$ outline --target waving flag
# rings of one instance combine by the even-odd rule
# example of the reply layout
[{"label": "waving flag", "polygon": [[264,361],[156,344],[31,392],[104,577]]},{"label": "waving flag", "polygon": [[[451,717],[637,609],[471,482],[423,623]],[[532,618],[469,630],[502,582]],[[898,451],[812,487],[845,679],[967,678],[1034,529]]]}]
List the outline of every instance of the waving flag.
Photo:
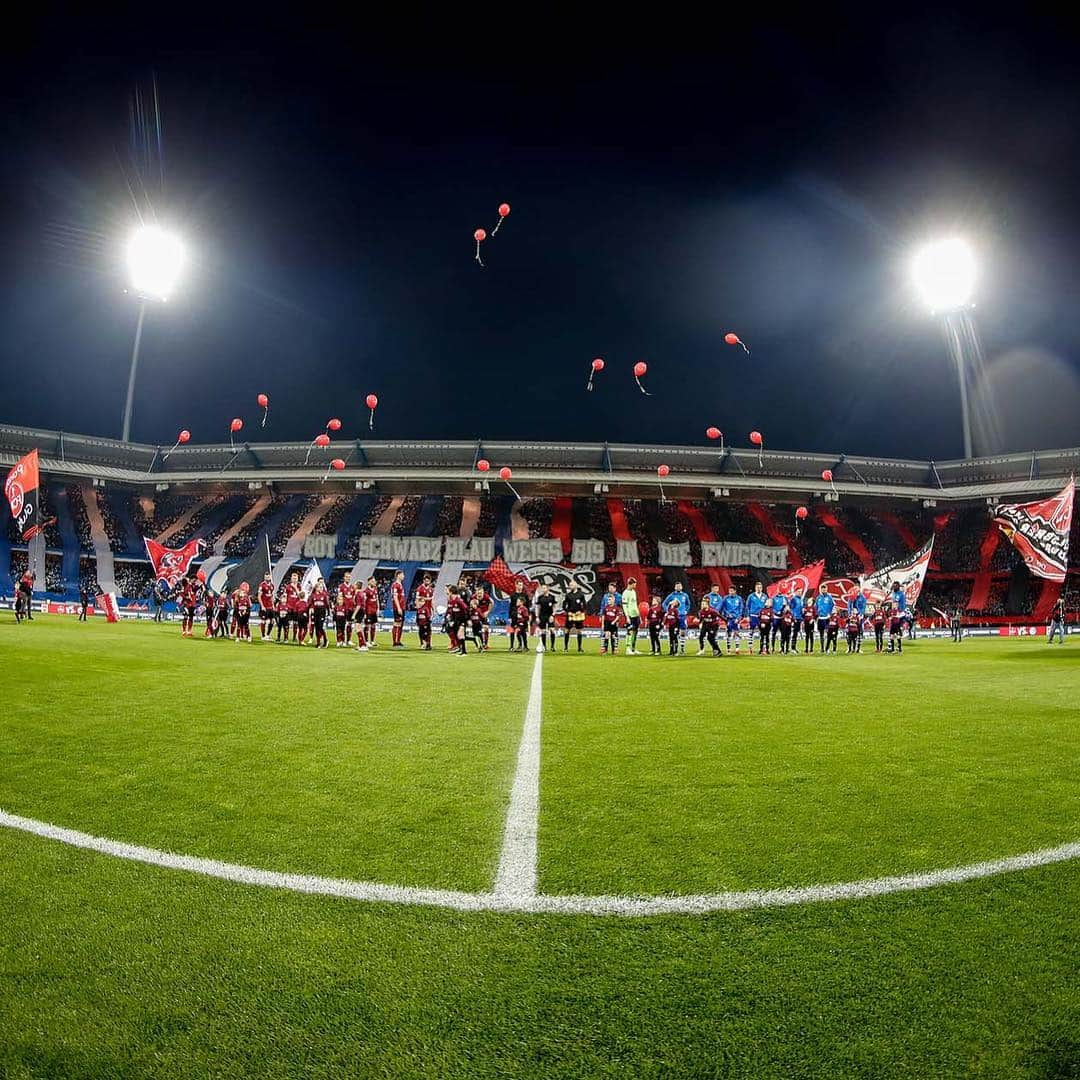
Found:
[{"label": "waving flag", "polygon": [[17,461],[14,467],[8,472],[4,487],[4,492],[21,539],[29,541],[46,525],[41,516],[39,479],[39,463],[38,450],[35,449]]},{"label": "waving flag", "polygon": [[821,584],[825,589],[827,594],[833,598],[838,608],[846,609],[850,597],[859,589],[859,583],[853,579],[844,578],[822,580]]},{"label": "waving flag", "polygon": [[310,595],[321,575],[317,561],[313,560],[311,564],[306,570],[301,581],[301,589],[305,596]]},{"label": "waving flag", "polygon": [[931,559],[934,537],[932,536],[920,551],[860,579],[858,588],[869,601],[877,603],[887,598],[891,593],[893,583],[899,583],[906,597],[908,610],[913,609],[919,597]]},{"label": "waving flag", "polygon": [[265,532],[261,538],[261,543],[257,543],[253,552],[248,558],[232,566],[228,570],[222,591],[229,596],[246,580],[252,592],[256,592],[266,573],[271,572],[271,565],[268,538]]},{"label": "waving flag", "polygon": [[785,599],[795,596],[805,597],[808,592],[815,592],[819,587],[825,566],[824,559],[813,564],[802,568],[768,587],[766,591],[770,598],[778,595]]},{"label": "waving flag", "polygon": [[174,589],[181,579],[188,574],[192,562],[200,553],[205,542],[200,539],[192,540],[181,549],[171,549],[144,537],[144,541],[154,572],[155,580],[165,582],[170,590]]},{"label": "waving flag", "polygon": [[530,596],[538,585],[525,574],[515,575],[501,556],[496,556],[490,563],[483,575],[484,579],[504,594],[511,595],[516,589],[517,580],[522,580],[524,591]]},{"label": "waving flag", "polygon": [[1063,490],[1051,498],[1036,502],[998,506],[994,519],[1007,538],[1020,553],[1029,569],[1036,576],[1058,582],[1065,582],[1068,560],[1068,551],[1076,482],[1072,478]]}]

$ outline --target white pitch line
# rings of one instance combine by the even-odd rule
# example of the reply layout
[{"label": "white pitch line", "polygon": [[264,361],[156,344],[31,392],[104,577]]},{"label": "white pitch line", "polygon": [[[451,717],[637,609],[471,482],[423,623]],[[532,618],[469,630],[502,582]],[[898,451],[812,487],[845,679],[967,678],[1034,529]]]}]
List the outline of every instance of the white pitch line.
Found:
[{"label": "white pitch line", "polygon": [[694,915],[868,898],[982,879],[1080,858],[1080,842],[969,865],[860,881],[793,888],[679,896],[636,897],[477,893],[393,885],[271,871],[194,856],[187,856],[98,837],[0,810],[0,826],[117,858],[249,885],[362,901],[437,907],[454,910],[533,914],[600,915],[631,917],[654,915]]},{"label": "white pitch line", "polygon": [[534,663],[527,706],[507,815],[502,848],[493,892],[498,897],[522,899],[537,896],[537,885],[540,749],[542,714],[542,653],[537,652]]}]

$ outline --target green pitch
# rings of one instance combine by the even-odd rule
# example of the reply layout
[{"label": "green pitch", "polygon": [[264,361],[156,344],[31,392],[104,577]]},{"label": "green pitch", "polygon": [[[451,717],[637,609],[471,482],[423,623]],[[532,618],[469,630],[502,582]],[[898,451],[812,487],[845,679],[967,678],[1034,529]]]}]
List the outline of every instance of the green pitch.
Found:
[{"label": "green pitch", "polygon": [[[1080,860],[913,892],[765,910],[642,917],[489,913],[341,899],[238,884],[87,851],[11,828],[0,828],[0,1074],[6,1077],[379,1076],[515,1077],[1080,1076]],[[978,863],[1080,841],[1080,638],[1051,648],[1043,640],[914,642],[901,657],[650,658],[547,655],[543,661],[537,886],[542,895],[669,896],[846,882]],[[5,691],[0,716],[0,810],[144,847],[272,870],[484,895],[494,887],[534,664],[496,640],[489,655],[461,658],[383,648],[371,654],[181,638],[175,626],[80,624],[53,616],[16,628],[5,615],[0,626]]]}]

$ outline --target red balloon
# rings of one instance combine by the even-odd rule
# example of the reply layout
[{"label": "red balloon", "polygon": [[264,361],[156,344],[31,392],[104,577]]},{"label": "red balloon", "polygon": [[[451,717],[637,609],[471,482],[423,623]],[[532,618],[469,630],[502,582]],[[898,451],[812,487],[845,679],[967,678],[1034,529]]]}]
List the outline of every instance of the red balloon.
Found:
[{"label": "red balloon", "polygon": [[733,332],[727,332],[724,339],[727,344],[732,345],[740,344],[740,338]]},{"label": "red balloon", "polygon": [[239,418],[235,418],[231,421],[230,428],[231,432],[236,432],[240,431],[243,427],[243,420]]},{"label": "red balloon", "polygon": [[633,371],[635,376],[639,378],[645,375],[648,369],[646,362],[640,361],[634,365]]},{"label": "red balloon", "polygon": [[487,472],[490,468],[490,463],[488,460],[480,458],[476,463],[477,470],[481,472]]},{"label": "red balloon", "polygon": [[341,429],[342,423],[340,419],[336,418],[331,418],[328,422],[326,426],[328,430],[336,432]]},{"label": "red balloon", "polygon": [[821,475],[824,482],[831,483],[833,480],[833,473],[831,469],[824,469]]},{"label": "red balloon", "polygon": [[184,429],[179,432],[177,443],[184,444],[190,441],[191,435],[190,430]]},{"label": "red balloon", "polygon": [[597,372],[603,370],[605,365],[603,359],[599,358],[595,358],[592,362],[592,370]]},{"label": "red balloon", "polygon": [[750,432],[749,438],[752,444],[760,446],[763,442],[763,437],[761,432],[755,430]]},{"label": "red balloon", "polygon": [[500,218],[504,218],[509,215],[511,209],[509,204],[504,202],[498,207],[498,211]]},{"label": "red balloon", "polygon": [[720,438],[722,433],[721,433],[720,429],[714,426],[710,426],[706,431],[706,434],[709,439],[714,440]]},{"label": "red balloon", "polygon": [[795,511],[795,515],[797,519],[802,520],[806,519],[808,515],[808,511],[807,507],[803,506],[799,506]]},{"label": "red balloon", "polygon": [[499,476],[502,481],[509,481],[512,476],[512,471],[510,467],[505,466],[500,469]]},{"label": "red balloon", "polygon": [[338,458],[336,458],[331,461],[331,467],[335,470],[339,471],[345,469],[345,460]]},{"label": "red balloon", "polygon": [[670,472],[670,468],[667,464],[662,464],[657,467],[657,475],[662,478],[667,477]]},{"label": "red balloon", "polygon": [[198,581],[205,583],[206,579],[206,573],[200,568],[196,573],[196,577]]},{"label": "red balloon", "polygon": [[331,440],[327,434],[321,433],[315,438],[314,442],[318,447],[323,448],[329,446]]},{"label": "red balloon", "polygon": [[487,235],[485,230],[482,228],[477,228],[474,233],[474,238],[478,243],[484,241]]},{"label": "red balloon", "polygon": [[370,410],[374,410],[378,404],[378,397],[374,394],[369,394],[366,398],[366,405]]},{"label": "red balloon", "polygon": [[269,400],[268,395],[264,393],[260,393],[257,397],[257,404],[261,407],[265,408],[269,405]]}]

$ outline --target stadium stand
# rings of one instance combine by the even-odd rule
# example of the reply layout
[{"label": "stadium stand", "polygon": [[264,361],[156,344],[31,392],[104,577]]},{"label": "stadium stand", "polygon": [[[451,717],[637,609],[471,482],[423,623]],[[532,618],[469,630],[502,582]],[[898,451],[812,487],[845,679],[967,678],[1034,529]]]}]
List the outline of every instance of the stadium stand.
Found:
[{"label": "stadium stand", "polygon": [[[715,582],[747,590],[755,579],[774,580],[781,572],[701,565],[702,543],[718,541],[786,547],[789,567],[824,559],[829,576],[851,577],[907,556],[934,534],[934,556],[919,609],[952,611],[958,605],[979,618],[1043,618],[1059,592],[1032,578],[993,522],[988,503],[1036,498],[1058,489],[1080,462],[1078,450],[949,463],[850,460],[847,478],[833,456],[770,453],[762,470],[753,454],[733,450],[723,456],[691,447],[598,447],[543,444],[488,444],[482,449],[493,460],[512,464],[521,501],[488,487],[473,469],[477,443],[364,443],[360,462],[325,485],[305,474],[296,446],[261,445],[221,478],[220,448],[184,447],[162,467],[149,448],[65,435],[63,460],[49,453],[57,434],[0,427],[0,463],[10,463],[32,443],[41,448],[47,516],[58,518],[45,529],[47,586],[69,596],[81,581],[96,581],[94,542],[85,499],[94,500],[115,565],[116,588],[124,598],[144,597],[151,583],[141,538],[163,537],[176,545],[198,534],[208,540],[217,560],[243,558],[267,534],[275,559],[303,544],[303,530],[333,537],[337,559],[319,560],[332,583],[359,560],[361,539],[379,530],[394,537],[460,535],[466,523],[475,538],[494,538],[497,553],[508,539],[558,539],[566,558],[576,537],[602,541],[605,560],[595,568],[599,584],[635,575],[650,588],[664,588],[678,576],[695,596]],[[0,533],[0,589],[26,566],[27,552],[5,508]],[[1073,523],[1069,581],[1062,593],[1073,606],[1080,569],[1080,525]],[[660,567],[659,543],[689,544],[691,567]],[[616,566],[617,538],[637,543],[638,563]],[[654,467],[660,459],[672,465],[665,499],[659,500]],[[374,559],[371,570],[387,588],[397,564]],[[819,475],[823,462],[837,474],[836,499],[824,490]],[[812,512],[795,533],[794,506],[807,504]]]}]

